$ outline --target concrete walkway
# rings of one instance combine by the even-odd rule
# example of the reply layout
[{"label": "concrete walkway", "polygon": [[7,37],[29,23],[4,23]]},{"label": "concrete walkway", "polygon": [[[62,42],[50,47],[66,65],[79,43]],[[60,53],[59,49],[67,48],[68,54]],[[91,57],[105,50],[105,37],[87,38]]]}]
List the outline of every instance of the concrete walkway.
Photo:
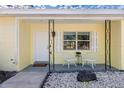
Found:
[{"label": "concrete walkway", "polygon": [[42,84],[44,79],[45,79],[46,76],[48,71],[47,67],[41,67],[43,68],[39,67],[29,67],[20,72],[18,74],[11,78],[1,84],[1,88],[40,88],[41,84]]}]

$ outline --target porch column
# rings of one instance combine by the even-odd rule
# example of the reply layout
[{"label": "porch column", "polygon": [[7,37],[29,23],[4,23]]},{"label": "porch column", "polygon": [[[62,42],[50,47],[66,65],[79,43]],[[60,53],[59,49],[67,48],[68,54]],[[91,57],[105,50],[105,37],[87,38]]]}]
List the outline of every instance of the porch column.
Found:
[{"label": "porch column", "polygon": [[111,20],[105,20],[105,68],[107,71],[107,65],[109,65],[110,70],[111,68]]},{"label": "porch column", "polygon": [[48,52],[49,56],[49,73],[50,71],[50,64],[51,66],[50,61],[51,63],[50,56],[51,52],[50,49],[51,45],[50,44],[50,20],[48,20],[48,50],[49,54]]},{"label": "porch column", "polygon": [[49,20],[48,24],[49,36],[49,72],[51,69],[50,64],[51,66],[51,60],[52,62],[53,71],[55,68],[55,35],[54,24],[54,20]]}]

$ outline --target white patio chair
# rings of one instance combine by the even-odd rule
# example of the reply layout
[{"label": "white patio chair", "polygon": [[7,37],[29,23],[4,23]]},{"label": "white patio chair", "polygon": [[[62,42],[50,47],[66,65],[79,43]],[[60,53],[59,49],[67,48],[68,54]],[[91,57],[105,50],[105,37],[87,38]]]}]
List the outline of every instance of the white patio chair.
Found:
[{"label": "white patio chair", "polygon": [[63,64],[63,67],[66,63],[68,66],[68,70],[70,67],[70,65],[75,64],[73,65],[78,66],[76,65],[77,59],[75,57],[65,56],[67,57],[63,56],[65,64]]},{"label": "white patio chair", "polygon": [[92,69],[94,69],[94,64],[95,66],[94,62],[96,61],[95,57],[93,57],[93,56],[88,54],[86,57],[86,54],[85,54],[83,55],[82,56],[82,60],[83,64],[82,62],[82,68],[84,66],[84,62],[87,64],[91,64]]},{"label": "white patio chair", "polygon": [[87,54],[82,54],[82,67],[86,64],[87,64],[88,59],[86,55]]}]

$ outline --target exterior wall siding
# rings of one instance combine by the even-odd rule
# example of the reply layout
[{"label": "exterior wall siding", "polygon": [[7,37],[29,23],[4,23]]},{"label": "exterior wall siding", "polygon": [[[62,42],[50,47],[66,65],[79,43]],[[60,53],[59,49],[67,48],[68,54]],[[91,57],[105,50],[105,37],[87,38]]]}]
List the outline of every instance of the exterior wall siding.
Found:
[{"label": "exterior wall siding", "polygon": [[30,27],[29,23],[26,22],[22,20],[20,20],[19,25],[19,70],[21,70],[30,65],[31,63],[31,59],[30,54],[31,52],[30,53],[31,49],[30,46],[31,48],[30,43]]},{"label": "exterior wall siding", "polygon": [[121,21],[112,21],[112,25],[111,38],[111,60],[112,58],[111,62],[112,66],[118,68],[116,69],[121,69]]},{"label": "exterior wall siding", "polygon": [[[6,70],[11,71],[16,70],[20,70],[28,66],[29,65],[34,63],[34,46],[33,39],[34,41],[33,35],[35,32],[40,31],[48,31],[48,24],[34,23],[22,21],[20,21],[19,30],[19,40],[17,43],[17,39],[18,41],[17,31],[16,18],[14,17],[0,17],[0,70]],[[101,24],[95,23],[89,24],[91,23],[83,24],[66,24],[62,23],[64,24],[55,24],[55,31],[63,33],[64,32],[97,32],[97,48],[96,52],[88,51],[82,51],[83,54],[85,52],[87,55],[91,55],[95,57],[96,59],[96,64],[104,64],[105,60],[105,32],[104,23],[99,23]],[[124,47],[123,49],[124,41],[124,22],[123,20],[121,21],[112,21],[112,43],[111,47],[112,51],[111,55],[112,57],[112,66],[113,66],[119,69],[124,69],[124,57],[123,59],[124,51],[123,53]],[[70,56],[75,54],[76,51],[66,51],[60,50],[62,51],[56,51],[55,54],[55,64],[62,64],[64,63],[62,55]],[[17,52],[17,48],[19,49],[19,61],[17,57],[18,50]],[[17,47],[18,42],[19,42],[19,47]],[[11,59],[15,60],[14,61],[13,63]]]},{"label": "exterior wall siding", "polygon": [[17,42],[17,32],[16,25],[16,21],[14,17],[0,17],[0,70],[11,71],[17,70],[18,66],[17,57],[17,44],[16,46]]},{"label": "exterior wall siding", "polygon": [[[83,54],[84,52],[88,55],[93,56],[96,58],[96,64],[104,64],[105,60],[104,62],[105,56],[105,39],[104,35],[105,35],[104,27],[104,23],[98,24],[92,23],[94,24],[55,24],[55,31],[58,32],[62,32],[60,33],[67,32],[88,32],[86,31],[91,32],[97,32],[97,37],[98,37],[97,39],[98,47],[96,51],[97,52],[87,51],[81,51]],[[63,62],[63,55],[70,56],[75,55],[76,50],[70,51],[72,50],[67,51],[63,50],[58,52],[56,50],[55,55],[55,64],[63,64],[64,60]],[[34,33],[38,31],[48,31],[47,24],[33,23],[35,24],[31,24],[31,33]],[[32,54],[32,62],[34,61],[33,56],[34,49],[33,47],[31,48]],[[63,37],[62,35],[62,40],[58,42],[63,42]],[[33,38],[31,35],[32,39],[33,41]],[[34,44],[30,45],[33,46],[33,45]]]}]

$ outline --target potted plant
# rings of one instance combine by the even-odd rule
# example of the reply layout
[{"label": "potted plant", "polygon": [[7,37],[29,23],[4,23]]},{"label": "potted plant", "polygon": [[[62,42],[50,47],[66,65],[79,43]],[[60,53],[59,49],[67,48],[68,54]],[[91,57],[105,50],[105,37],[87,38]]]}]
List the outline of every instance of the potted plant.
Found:
[{"label": "potted plant", "polygon": [[77,62],[77,64],[80,64],[81,52],[76,52]]}]

